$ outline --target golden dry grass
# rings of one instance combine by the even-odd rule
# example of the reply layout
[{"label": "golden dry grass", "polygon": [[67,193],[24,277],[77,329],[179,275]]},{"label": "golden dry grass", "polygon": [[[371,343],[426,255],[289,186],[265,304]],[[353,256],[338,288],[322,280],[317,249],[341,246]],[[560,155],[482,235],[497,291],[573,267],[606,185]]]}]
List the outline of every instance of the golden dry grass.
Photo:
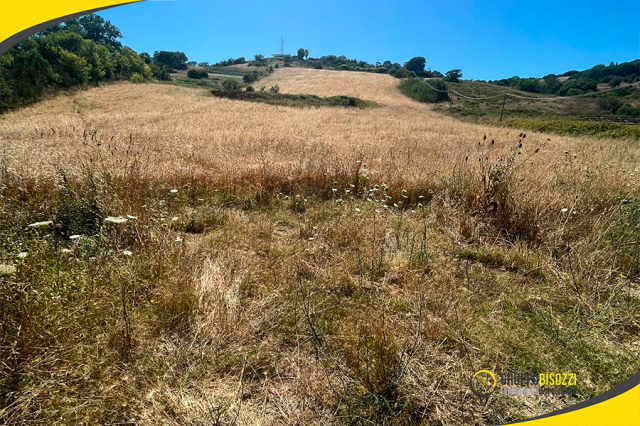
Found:
[{"label": "golden dry grass", "polygon": [[[281,68],[256,85],[279,85],[282,92],[353,96],[377,102],[379,107],[363,110],[335,108],[297,109],[212,98],[204,91],[159,84],[116,84],[58,97],[0,117],[0,150],[2,154],[2,257],[18,264],[18,274],[2,281],[8,326],[2,329],[0,345],[17,345],[7,356],[11,370],[0,418],[8,424],[58,424],[132,421],[141,424],[434,424],[495,424],[543,413],[601,392],[637,370],[633,335],[638,332],[635,236],[640,234],[627,207],[637,202],[639,147],[628,142],[551,136],[461,123],[402,96],[389,75]],[[468,375],[481,367],[497,371],[565,368],[585,378],[575,397],[553,399],[492,397],[487,405],[468,392]],[[120,229],[103,225],[87,247],[63,238],[64,255],[41,233],[25,231],[27,223],[53,218],[57,227],[71,212],[85,214],[72,200],[92,198],[91,184],[82,181],[83,165],[94,169],[99,215],[137,215]],[[73,190],[66,190],[54,166],[67,170]],[[15,253],[25,251],[30,257],[14,262]],[[397,375],[407,357],[406,374]]]},{"label": "golden dry grass", "polygon": [[399,80],[387,74],[374,74],[344,71],[318,70],[303,68],[283,68],[275,70],[273,74],[259,81],[256,85],[268,87],[278,84],[282,93],[301,94],[311,94],[325,97],[342,95],[356,97],[377,102],[382,106],[411,106],[423,109],[429,109],[427,105],[419,103],[401,94],[397,88]]}]

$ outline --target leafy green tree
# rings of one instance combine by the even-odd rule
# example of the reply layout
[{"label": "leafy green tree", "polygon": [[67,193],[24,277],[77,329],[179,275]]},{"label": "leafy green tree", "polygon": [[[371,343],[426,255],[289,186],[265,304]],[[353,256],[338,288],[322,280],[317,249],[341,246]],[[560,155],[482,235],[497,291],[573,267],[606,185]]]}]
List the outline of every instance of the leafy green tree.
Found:
[{"label": "leafy green tree", "polygon": [[308,49],[305,49],[304,52],[304,59],[306,60],[308,59],[309,53]]},{"label": "leafy green tree", "polygon": [[595,80],[578,78],[577,79],[571,78],[564,82],[558,91],[558,94],[562,96],[573,96],[587,92],[595,92],[597,89],[597,84]]},{"label": "leafy green tree", "polygon": [[4,82],[0,86],[0,92],[4,96],[0,96],[0,112],[34,102],[40,99],[44,87],[49,84],[54,84],[59,78],[54,72],[51,64],[39,53],[38,44],[32,37],[18,44],[0,57],[0,76]]},{"label": "leafy green tree", "polygon": [[90,82],[97,83],[104,80],[109,80],[113,78],[115,70],[115,66],[113,62],[112,57],[107,47],[101,44],[96,43],[90,40],[84,40],[80,52],[80,56],[86,60],[89,68]]},{"label": "leafy green tree", "polygon": [[412,72],[412,71],[417,73],[420,72],[424,71],[426,63],[426,59],[423,57],[412,57],[405,65],[405,69],[408,71]]},{"label": "leafy green tree", "polygon": [[188,59],[184,52],[180,52],[176,51],[175,52],[167,51],[155,51],[153,57],[154,61],[157,63],[162,63],[171,69],[182,70],[187,70],[187,63]]},{"label": "leafy green tree", "polygon": [[138,55],[146,62],[144,63],[151,64],[152,62],[152,58],[149,53],[145,52],[142,52]]},{"label": "leafy green tree", "polygon": [[557,75],[551,74],[544,77],[541,84],[541,88],[543,93],[552,94],[556,93],[562,85],[558,80]]},{"label": "leafy green tree", "polygon": [[58,62],[56,68],[57,73],[60,77],[62,87],[69,87],[78,84],[86,83],[89,79],[90,74],[88,65],[85,59],[78,56],[62,48],[59,53]]},{"label": "leafy green tree", "polygon": [[542,93],[542,86],[537,78],[526,78],[519,81],[516,87],[520,90],[532,93]]},{"label": "leafy green tree", "polygon": [[304,60],[305,52],[306,51],[302,48],[301,48],[297,50],[297,59],[301,61]]},{"label": "leafy green tree", "polygon": [[81,17],[71,22],[70,26],[77,25],[79,28],[80,35],[84,38],[116,48],[121,48],[122,46],[119,41],[122,37],[120,30],[108,21],[96,14],[90,14]]},{"label": "leafy green tree", "polygon": [[168,67],[164,64],[160,63],[151,63],[150,66],[151,73],[153,78],[155,78],[159,80],[170,80],[170,71]]},{"label": "leafy green tree", "polygon": [[150,66],[143,61],[135,51],[125,46],[120,52],[116,52],[114,56],[115,62],[115,69],[116,77],[120,79],[129,79],[134,73],[138,73],[146,80],[150,79],[152,74]]},{"label": "leafy green tree", "polygon": [[619,76],[615,76],[609,80],[609,85],[612,87],[617,87],[622,83],[623,79],[623,78]]},{"label": "leafy green tree", "polygon": [[462,77],[462,73],[460,69],[454,69],[447,71],[445,74],[445,80],[448,82],[459,82]]},{"label": "leafy green tree", "polygon": [[262,66],[266,64],[266,61],[264,55],[260,54],[255,54],[254,57],[253,65],[256,66]]}]

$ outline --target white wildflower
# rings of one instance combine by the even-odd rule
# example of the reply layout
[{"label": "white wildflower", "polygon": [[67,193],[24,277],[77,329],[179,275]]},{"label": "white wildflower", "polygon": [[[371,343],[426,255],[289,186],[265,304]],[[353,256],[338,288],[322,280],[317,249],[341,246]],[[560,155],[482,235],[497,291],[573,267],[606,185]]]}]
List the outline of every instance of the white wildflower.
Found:
[{"label": "white wildflower", "polygon": [[54,223],[52,222],[54,221],[43,221],[39,222],[36,222],[28,225],[28,227],[33,228],[38,228],[48,226]]},{"label": "white wildflower", "polygon": [[123,217],[119,216],[117,217],[109,216],[104,219],[105,222],[117,224],[121,224],[127,222],[127,219]]},{"label": "white wildflower", "polygon": [[80,239],[81,237],[81,235],[73,234],[75,235],[72,235],[68,238],[72,240]]},{"label": "white wildflower", "polygon": [[124,254],[122,255],[128,256],[132,256],[133,253],[132,252],[128,250],[124,250],[122,253]]},{"label": "white wildflower", "polygon": [[175,242],[181,242],[183,241],[181,237],[177,236],[179,237],[176,237]]},{"label": "white wildflower", "polygon": [[65,248],[60,251],[63,253],[67,253],[71,252],[71,250],[66,248]]},{"label": "white wildflower", "polygon": [[169,192],[173,194],[175,194],[179,191],[176,189],[171,189]]},{"label": "white wildflower", "polygon": [[22,252],[17,255],[17,256],[19,259],[23,259],[27,258],[29,254],[27,253],[29,252]]},{"label": "white wildflower", "polygon": [[0,263],[0,276],[9,276],[15,274],[17,271],[16,267],[12,265]]},{"label": "white wildflower", "polygon": [[173,216],[172,221],[178,221],[178,217],[174,217]]},{"label": "white wildflower", "polygon": [[358,212],[362,211],[358,208],[355,208],[356,213],[357,212]]}]

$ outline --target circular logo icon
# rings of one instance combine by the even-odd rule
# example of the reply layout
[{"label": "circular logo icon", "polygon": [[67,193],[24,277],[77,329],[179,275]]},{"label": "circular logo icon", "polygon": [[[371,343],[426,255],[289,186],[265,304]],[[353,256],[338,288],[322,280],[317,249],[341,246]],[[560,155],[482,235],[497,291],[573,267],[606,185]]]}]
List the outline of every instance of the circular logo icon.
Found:
[{"label": "circular logo icon", "polygon": [[482,397],[487,397],[495,391],[497,383],[495,376],[491,371],[485,370],[480,370],[473,375],[470,380],[470,388],[477,396]]}]

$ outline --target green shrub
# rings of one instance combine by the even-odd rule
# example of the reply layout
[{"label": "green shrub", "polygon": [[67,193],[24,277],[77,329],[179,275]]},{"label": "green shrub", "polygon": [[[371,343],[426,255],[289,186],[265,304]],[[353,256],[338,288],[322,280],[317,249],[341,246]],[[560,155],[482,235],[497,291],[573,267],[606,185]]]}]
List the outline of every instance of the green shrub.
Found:
[{"label": "green shrub", "polygon": [[[415,78],[409,78],[402,81],[399,86],[400,91],[406,95],[420,102],[433,103],[442,102],[448,100],[448,94],[445,92],[439,92],[431,88],[424,82]],[[439,90],[448,90],[445,84],[442,80],[436,79],[438,80],[429,80],[429,85]]]},{"label": "green shrub", "polygon": [[202,71],[194,69],[190,69],[189,71],[188,69],[187,76],[190,78],[195,79],[208,78],[208,74],[206,71]]},{"label": "green shrub", "polygon": [[133,73],[130,78],[130,81],[134,83],[140,83],[144,82],[144,77],[138,73]]},{"label": "green shrub", "polygon": [[249,73],[248,73],[243,76],[243,81],[246,83],[252,83],[260,79],[261,75],[262,74],[258,71],[253,71]]},{"label": "green shrub", "polygon": [[629,104],[625,103],[618,108],[616,112],[617,115],[626,116],[640,117],[640,107],[634,107]]},{"label": "green shrub", "polygon": [[240,82],[238,80],[234,79],[226,79],[222,84],[223,88],[228,91],[235,91],[240,90],[241,86],[242,86]]},{"label": "green shrub", "polygon": [[619,99],[606,97],[607,98],[601,98],[598,100],[598,104],[601,109],[605,111],[610,112],[614,114],[618,111],[622,104]]},{"label": "green shrub", "polygon": [[254,88],[251,86],[247,86],[246,88],[246,92],[254,92]]},{"label": "green shrub", "polygon": [[403,68],[398,68],[400,69],[396,69],[394,74],[393,75],[397,78],[407,78],[411,76],[412,78],[413,74],[410,74],[407,70]]},{"label": "green shrub", "polygon": [[278,85],[274,85],[276,86],[272,86],[269,90],[270,93],[279,93],[279,89],[280,90]]},{"label": "green shrub", "polygon": [[169,70],[167,66],[161,63],[154,63],[150,65],[151,72],[154,79],[155,78],[159,80],[170,80]]},{"label": "green shrub", "polygon": [[585,93],[586,92],[582,90],[577,88],[570,88],[569,90],[565,92],[565,96],[576,96],[581,95]]}]

